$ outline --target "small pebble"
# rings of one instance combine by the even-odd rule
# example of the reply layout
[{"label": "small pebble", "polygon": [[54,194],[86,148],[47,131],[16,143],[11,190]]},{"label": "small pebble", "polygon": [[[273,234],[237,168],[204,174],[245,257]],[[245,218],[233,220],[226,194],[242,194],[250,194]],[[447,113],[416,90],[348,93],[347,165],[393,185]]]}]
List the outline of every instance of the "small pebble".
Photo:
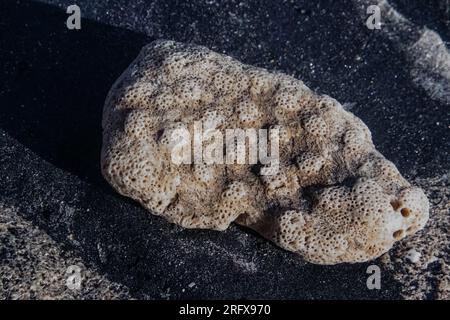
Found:
[{"label": "small pebble", "polygon": [[421,255],[421,254],[414,249],[412,249],[407,252],[406,257],[410,262],[415,263],[419,262]]}]

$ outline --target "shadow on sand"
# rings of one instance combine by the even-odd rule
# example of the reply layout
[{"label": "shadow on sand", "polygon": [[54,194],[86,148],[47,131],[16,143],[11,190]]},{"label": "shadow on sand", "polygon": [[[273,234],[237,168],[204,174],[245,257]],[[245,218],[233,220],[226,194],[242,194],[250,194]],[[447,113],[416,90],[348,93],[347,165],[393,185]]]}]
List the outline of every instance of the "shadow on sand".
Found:
[{"label": "shadow on sand", "polygon": [[[82,31],[68,31],[65,26],[67,14],[52,7],[31,2],[21,3],[1,1],[1,29],[10,28],[1,36],[0,55],[2,60],[0,128],[20,143],[0,134],[0,200],[19,209],[20,214],[38,225],[59,242],[78,252],[88,265],[95,266],[113,280],[125,284],[136,297],[161,298],[164,293],[172,298],[270,298],[274,299],[299,298],[386,298],[398,296],[397,286],[387,274],[383,276],[383,290],[377,292],[366,290],[366,270],[368,264],[321,266],[306,264],[297,256],[279,249],[259,237],[233,226],[225,232],[183,230],[147,213],[135,204],[111,192],[100,175],[99,160],[101,141],[101,116],[104,99],[111,85],[137,54],[142,46],[153,39],[133,32],[87,21],[82,21]],[[197,283],[194,288],[183,291],[190,282]],[[34,156],[27,147],[40,157]]]}]

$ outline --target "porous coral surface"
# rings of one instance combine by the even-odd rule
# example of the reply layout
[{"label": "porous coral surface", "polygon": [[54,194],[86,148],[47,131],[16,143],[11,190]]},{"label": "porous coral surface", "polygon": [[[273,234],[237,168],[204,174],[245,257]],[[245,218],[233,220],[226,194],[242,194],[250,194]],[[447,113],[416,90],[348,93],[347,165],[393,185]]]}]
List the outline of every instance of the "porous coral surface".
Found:
[{"label": "porous coral surface", "polygon": [[[103,117],[102,173],[108,182],[119,192],[138,201],[152,213],[187,228],[226,229],[232,221],[253,229],[283,248],[298,253],[308,261],[321,264],[368,261],[389,250],[395,242],[423,228],[428,218],[428,200],[421,189],[410,185],[400,174],[394,165],[383,157],[374,147],[369,129],[360,119],[343,109],[340,103],[327,96],[314,93],[302,81],[287,75],[245,65],[227,56],[211,51],[204,47],[170,41],[155,41],[143,48],[140,54],[113,86],[106,100]],[[234,128],[279,128],[279,169],[275,175],[262,175],[260,164],[175,164],[172,160],[173,143],[170,138],[175,129],[184,128],[193,134],[195,121],[199,121],[209,129],[224,130]]]}]

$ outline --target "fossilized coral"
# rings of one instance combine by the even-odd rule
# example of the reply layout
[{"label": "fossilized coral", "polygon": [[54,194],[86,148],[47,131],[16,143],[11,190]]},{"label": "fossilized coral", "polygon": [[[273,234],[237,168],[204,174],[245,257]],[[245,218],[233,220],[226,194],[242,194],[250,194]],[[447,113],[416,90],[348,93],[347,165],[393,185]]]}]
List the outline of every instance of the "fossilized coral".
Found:
[{"label": "fossilized coral", "polygon": [[[151,212],[183,227],[225,230],[233,221],[252,228],[281,247],[298,253],[310,262],[324,264],[365,261],[376,257],[390,249],[394,242],[423,228],[428,218],[428,201],[421,189],[411,186],[400,174],[394,165],[383,157],[373,146],[370,131],[360,119],[343,109],[337,101],[327,96],[315,94],[299,80],[287,75],[245,65],[227,56],[216,53],[203,47],[169,41],[156,41],[144,47],[138,57],[116,82],[107,97],[103,118],[102,173],[110,184],[119,192],[138,201]],[[279,149],[279,172],[275,175],[259,175],[258,165],[232,164],[174,164],[171,160],[170,134],[174,129],[182,127],[192,132],[194,121],[202,121],[209,129],[244,128],[278,128],[280,133]]]}]

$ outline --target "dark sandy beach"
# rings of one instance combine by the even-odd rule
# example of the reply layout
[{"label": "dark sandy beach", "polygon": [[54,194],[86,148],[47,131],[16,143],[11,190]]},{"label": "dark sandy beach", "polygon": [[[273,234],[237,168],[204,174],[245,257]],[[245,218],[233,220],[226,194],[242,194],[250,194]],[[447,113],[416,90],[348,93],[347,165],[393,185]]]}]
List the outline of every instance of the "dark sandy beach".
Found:
[{"label": "dark sandy beach", "polygon": [[[166,1],[160,0],[76,1],[82,12],[81,30],[67,30],[65,9],[74,2],[65,0],[19,1],[6,0],[0,2],[0,84],[0,299],[48,298],[79,299],[387,299],[450,299],[450,52],[450,9],[448,1],[440,0],[430,4],[420,1],[390,0],[392,12],[380,30],[370,30],[365,26],[367,5],[376,1]],[[245,63],[287,73],[303,80],[311,89],[334,97],[366,123],[378,150],[396,165],[407,179],[423,188],[431,203],[430,220],[424,230],[399,242],[391,251],[376,260],[365,263],[324,266],[307,263],[297,256],[279,248],[247,229],[234,225],[224,232],[186,230],[151,215],[134,202],[119,195],[103,180],[100,170],[101,122],[103,104],[110,86],[136,56],[144,44],[156,39],[167,39],[195,43],[232,56]],[[84,280],[79,290],[70,290],[66,284],[66,270],[71,264],[80,266]],[[381,268],[381,290],[369,290],[366,285],[367,267],[374,264]]]}]

